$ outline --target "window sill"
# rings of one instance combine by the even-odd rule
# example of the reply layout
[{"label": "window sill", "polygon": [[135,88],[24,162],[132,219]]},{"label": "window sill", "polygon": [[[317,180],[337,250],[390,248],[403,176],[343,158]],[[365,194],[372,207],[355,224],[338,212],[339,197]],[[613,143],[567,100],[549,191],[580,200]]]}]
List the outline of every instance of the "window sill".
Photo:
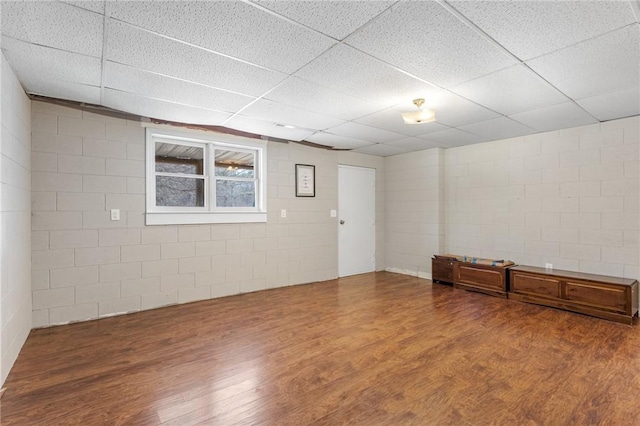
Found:
[{"label": "window sill", "polygon": [[232,213],[192,212],[175,213],[159,212],[146,212],[146,225],[164,225],[187,224],[205,224],[228,223],[254,223],[267,222],[267,212],[236,212]]}]

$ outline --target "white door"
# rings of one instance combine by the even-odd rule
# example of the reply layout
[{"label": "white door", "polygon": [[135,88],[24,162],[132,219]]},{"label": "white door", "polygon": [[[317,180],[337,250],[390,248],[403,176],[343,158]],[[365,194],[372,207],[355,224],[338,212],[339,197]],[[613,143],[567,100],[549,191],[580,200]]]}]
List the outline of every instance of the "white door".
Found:
[{"label": "white door", "polygon": [[375,169],[340,165],[339,169],[338,184],[339,223],[338,228],[338,273],[340,277],[375,271]]}]

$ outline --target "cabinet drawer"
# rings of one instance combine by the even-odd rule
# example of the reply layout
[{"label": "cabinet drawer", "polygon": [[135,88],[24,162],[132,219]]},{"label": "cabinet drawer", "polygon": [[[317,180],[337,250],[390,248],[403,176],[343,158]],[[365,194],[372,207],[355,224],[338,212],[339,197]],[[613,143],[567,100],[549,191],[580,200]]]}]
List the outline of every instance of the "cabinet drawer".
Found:
[{"label": "cabinet drawer", "polygon": [[611,286],[605,286],[594,283],[566,280],[566,299],[571,301],[584,303],[604,308],[623,313],[627,311],[627,302],[626,289],[621,287]]},{"label": "cabinet drawer", "polygon": [[514,273],[512,277],[511,288],[513,292],[527,294],[532,294],[545,297],[560,298],[561,296],[561,283],[559,280],[551,278],[545,278],[523,274],[518,273]]},{"label": "cabinet drawer", "polygon": [[480,269],[477,267],[468,267],[461,264],[457,270],[456,282],[466,284],[505,291],[506,291],[503,274],[491,268],[485,269]]}]

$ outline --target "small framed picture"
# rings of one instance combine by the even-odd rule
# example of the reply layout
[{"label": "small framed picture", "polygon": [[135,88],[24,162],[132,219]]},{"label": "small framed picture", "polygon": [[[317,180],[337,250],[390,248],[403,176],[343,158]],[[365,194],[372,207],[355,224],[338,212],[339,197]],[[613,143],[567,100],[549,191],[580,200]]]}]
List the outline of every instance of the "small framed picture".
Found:
[{"label": "small framed picture", "polygon": [[315,197],[315,165],[297,164],[295,166],[296,193],[296,197]]}]

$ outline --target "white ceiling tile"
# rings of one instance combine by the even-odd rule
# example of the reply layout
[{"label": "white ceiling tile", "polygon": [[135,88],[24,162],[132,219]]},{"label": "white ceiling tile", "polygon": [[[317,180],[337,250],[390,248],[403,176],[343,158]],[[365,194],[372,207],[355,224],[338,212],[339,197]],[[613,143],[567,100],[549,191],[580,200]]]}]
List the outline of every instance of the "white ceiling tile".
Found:
[{"label": "white ceiling tile", "polygon": [[238,130],[278,138],[294,141],[299,141],[304,140],[313,134],[313,130],[295,128],[293,129],[277,126],[272,122],[265,121],[240,115],[235,115],[224,123],[224,126]]},{"label": "white ceiling tile", "polygon": [[260,99],[240,112],[243,115],[253,117],[262,120],[299,127],[304,129],[321,130],[343,123],[345,121],[336,118],[318,114],[266,100]]},{"label": "white ceiling tile", "polygon": [[327,132],[341,136],[359,139],[373,143],[381,143],[404,138],[406,135],[401,134],[380,129],[352,122],[348,122],[328,129]]},{"label": "white ceiling tile", "polygon": [[483,107],[446,90],[441,90],[426,97],[424,107],[434,110],[436,114],[436,121],[447,126],[455,127],[500,116],[500,114]]},{"label": "white ceiling tile", "polygon": [[515,60],[486,40],[439,4],[431,1],[402,2],[371,24],[346,39],[346,43],[364,52],[391,64],[427,81],[445,88],[515,64]]},{"label": "white ceiling tile", "polygon": [[104,16],[64,3],[51,1],[42,2],[36,1],[23,1],[11,2],[3,1],[1,22],[3,35],[41,45],[98,57],[102,54],[103,26]]},{"label": "white ceiling tile", "polygon": [[[146,70],[222,89],[253,96],[260,96],[284,79],[287,75],[254,66],[194,47],[161,37],[125,24],[115,22],[110,25],[110,30],[107,51],[107,59]],[[132,44],[131,40],[137,41]]]},{"label": "white ceiling tile", "polygon": [[442,145],[438,143],[419,138],[410,137],[394,141],[386,142],[385,144],[393,147],[397,147],[409,151],[419,151],[434,148]]},{"label": "white ceiling tile", "polygon": [[252,102],[255,98],[221,90],[152,73],[108,61],[105,66],[103,81],[105,87],[133,93],[145,97],[149,97],[202,108],[227,112],[236,112]]},{"label": "white ceiling tile", "polygon": [[340,44],[331,49],[297,72],[296,76],[315,83],[352,96],[378,103],[382,103],[386,105],[394,105],[404,101],[426,96],[436,90],[434,86],[422,82],[405,74],[390,66],[346,45]]},{"label": "white ceiling tile", "polygon": [[597,121],[589,114],[572,102],[567,102],[559,104],[521,113],[510,115],[511,118],[532,128],[541,131],[548,131],[567,128],[596,123]]},{"label": "white ceiling tile", "polygon": [[402,154],[410,151],[409,150],[384,144],[376,144],[354,149],[353,151],[356,152],[365,154],[385,157],[388,156]]},{"label": "white ceiling tile", "polygon": [[29,78],[25,83],[29,88],[28,93],[36,95],[40,95],[54,98],[99,105],[101,100],[101,88],[98,86],[93,86],[57,80],[53,81],[46,79],[37,78],[33,79]]},{"label": "white ceiling tile", "polygon": [[573,98],[582,98],[623,89],[640,85],[640,25],[635,24],[533,60],[528,62],[529,66],[544,78],[564,93]]},{"label": "white ceiling tile", "polygon": [[324,132],[318,132],[304,139],[305,140],[327,146],[342,149],[351,149],[365,146],[372,145],[372,143],[358,139],[339,136]]},{"label": "white ceiling tile", "polygon": [[413,136],[414,138],[419,139],[425,141],[431,142],[434,140],[429,136],[434,133],[439,132],[443,132],[447,130],[451,130],[452,128],[444,126],[441,126],[439,129],[418,135]]},{"label": "white ceiling tile", "polygon": [[166,35],[237,58],[272,69],[289,73],[293,72],[333,45],[335,41],[314,31],[279,18],[245,2],[235,1],[179,1],[159,2],[151,1],[133,2],[114,2],[110,4],[112,17]]},{"label": "white ceiling tile", "polygon": [[231,114],[186,106],[158,100],[147,98],[130,93],[118,91],[111,89],[104,89],[102,101],[102,105],[121,111],[147,117],[190,124],[215,125],[221,125]]},{"label": "white ceiling tile", "polygon": [[43,84],[42,88],[46,87],[46,81],[50,81],[52,85],[57,82],[70,82],[87,85],[100,86],[101,70],[101,60],[98,58],[32,44],[10,38],[3,38],[2,43],[4,54],[21,81],[25,84],[27,91],[31,90],[28,81],[41,81]]},{"label": "white ceiling tile", "polygon": [[536,133],[534,130],[524,125],[506,117],[502,117],[498,118],[463,126],[462,125],[459,129],[479,136],[488,140],[496,140]]},{"label": "white ceiling tile", "polygon": [[487,141],[489,139],[457,129],[451,128],[431,133],[427,135],[430,141],[437,143],[440,146],[446,147],[459,146],[481,142]]},{"label": "white ceiling tile", "polygon": [[105,0],[59,0],[68,4],[85,9],[104,15],[105,7]]},{"label": "white ceiling tile", "polygon": [[527,60],[602,34],[635,21],[629,2],[592,1],[450,1],[454,7],[488,34],[522,60]]},{"label": "white ceiling tile", "polygon": [[349,120],[366,115],[385,107],[383,105],[370,102],[329,89],[299,78],[291,77],[277,87],[272,91],[265,95],[265,99],[271,100],[294,107],[318,113],[329,113],[328,115],[345,120]]},{"label": "white ceiling tile", "polygon": [[595,96],[578,100],[577,103],[591,114],[600,120],[605,121],[623,117],[627,117],[635,115],[640,115],[640,86],[632,88],[610,93]]},{"label": "white ceiling tile", "polygon": [[447,127],[437,122],[423,123],[413,125],[405,124],[401,114],[407,111],[415,111],[416,107],[409,101],[401,105],[386,109],[355,120],[356,123],[367,125],[374,127],[391,131],[405,135],[413,136],[432,131],[436,131],[446,129]]},{"label": "white ceiling tile", "polygon": [[[2,52],[28,93],[108,106],[130,113],[189,123],[222,125],[245,131],[290,140],[313,138],[316,142],[383,155],[435,146],[452,147],[629,116],[640,115],[640,25],[628,2],[568,1],[471,2],[431,1],[292,1],[252,0],[219,2],[191,1],[89,1],[67,0],[46,2],[2,1]],[[436,122],[412,126],[404,124],[400,113],[415,110],[412,99],[426,98],[425,107],[435,110]],[[523,66],[482,35],[482,31],[523,59],[532,56]],[[443,84],[458,83],[443,90],[425,81]],[[293,130],[276,123],[297,125]],[[103,32],[107,43],[103,52]]]},{"label": "white ceiling tile", "polygon": [[271,0],[265,1],[258,0],[253,2],[271,10],[338,40],[342,40],[347,36],[392,5],[396,1],[275,1]]},{"label": "white ceiling tile", "polygon": [[506,115],[560,103],[568,100],[564,95],[522,65],[518,65],[487,75],[452,88],[450,90],[466,98],[502,114]]}]

